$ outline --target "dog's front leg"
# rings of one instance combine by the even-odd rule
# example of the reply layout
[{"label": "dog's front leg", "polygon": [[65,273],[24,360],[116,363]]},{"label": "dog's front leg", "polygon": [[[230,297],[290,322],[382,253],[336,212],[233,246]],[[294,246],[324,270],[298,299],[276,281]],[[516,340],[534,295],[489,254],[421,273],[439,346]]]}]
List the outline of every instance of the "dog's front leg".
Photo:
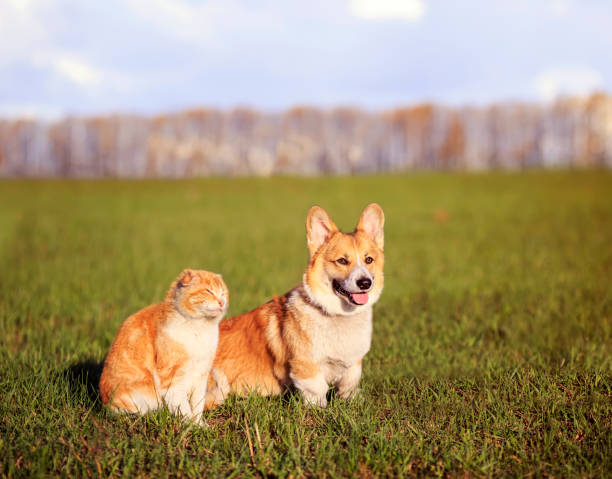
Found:
[{"label": "dog's front leg", "polygon": [[291,374],[291,377],[295,386],[301,393],[307,404],[323,407],[327,407],[327,402],[326,395],[329,387],[325,379],[324,375],[321,373],[313,377],[300,379]]},{"label": "dog's front leg", "polygon": [[336,385],[337,391],[339,396],[344,399],[352,399],[358,394],[360,390],[358,386],[360,381],[362,370],[361,360],[347,369]]},{"label": "dog's front leg", "polygon": [[291,367],[290,376],[294,385],[301,393],[307,404],[323,407],[327,407],[327,401],[326,396],[329,386],[324,375],[314,363],[300,361],[298,362],[292,362]]}]

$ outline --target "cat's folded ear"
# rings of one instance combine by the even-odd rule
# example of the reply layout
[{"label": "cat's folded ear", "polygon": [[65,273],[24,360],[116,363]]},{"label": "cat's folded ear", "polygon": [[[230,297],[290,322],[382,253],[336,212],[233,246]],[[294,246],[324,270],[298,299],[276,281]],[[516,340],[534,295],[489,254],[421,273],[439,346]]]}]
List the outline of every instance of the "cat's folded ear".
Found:
[{"label": "cat's folded ear", "polygon": [[179,287],[183,287],[189,285],[193,280],[194,276],[192,270],[188,269],[185,269],[179,276],[179,278],[177,282],[177,286]]}]

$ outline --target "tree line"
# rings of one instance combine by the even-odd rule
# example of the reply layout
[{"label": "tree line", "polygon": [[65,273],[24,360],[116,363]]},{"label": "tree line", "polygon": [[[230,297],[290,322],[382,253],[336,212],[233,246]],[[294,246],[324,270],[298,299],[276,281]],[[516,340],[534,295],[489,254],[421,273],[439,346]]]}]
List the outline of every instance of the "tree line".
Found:
[{"label": "tree line", "polygon": [[549,105],[510,103],[481,107],[448,107],[431,104],[423,104],[381,112],[370,112],[352,108],[320,109],[309,107],[296,107],[281,113],[269,113],[243,108],[227,111],[200,109],[154,116],[118,115],[66,118],[53,122],[30,119],[0,120],[0,177],[188,177],[214,175],[235,176],[351,174],[429,169],[457,170],[518,169],[545,167],[612,167],[612,96],[599,92],[585,98],[562,98]]}]

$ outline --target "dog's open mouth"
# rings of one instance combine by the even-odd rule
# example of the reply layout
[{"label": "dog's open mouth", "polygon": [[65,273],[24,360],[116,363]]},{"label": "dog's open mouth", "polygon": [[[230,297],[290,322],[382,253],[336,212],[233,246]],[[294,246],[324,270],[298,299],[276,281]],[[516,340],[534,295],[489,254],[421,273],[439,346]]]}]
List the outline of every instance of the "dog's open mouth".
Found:
[{"label": "dog's open mouth", "polygon": [[344,289],[337,280],[333,279],[333,287],[336,292],[341,295],[346,297],[352,303],[358,305],[363,305],[367,303],[369,298],[367,292],[362,292],[352,293]]}]

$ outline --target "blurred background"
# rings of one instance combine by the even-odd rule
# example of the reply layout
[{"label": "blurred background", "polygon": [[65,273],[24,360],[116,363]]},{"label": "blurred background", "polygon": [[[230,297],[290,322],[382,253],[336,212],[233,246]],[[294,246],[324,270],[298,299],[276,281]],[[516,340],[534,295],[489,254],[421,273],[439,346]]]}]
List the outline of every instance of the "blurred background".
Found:
[{"label": "blurred background", "polygon": [[260,1],[246,0],[1,0],[0,13],[0,177],[185,177],[215,175],[238,176],[352,174],[420,169],[521,169],[545,167],[612,167],[612,75],[612,4],[604,0],[487,1],[395,0]]}]

